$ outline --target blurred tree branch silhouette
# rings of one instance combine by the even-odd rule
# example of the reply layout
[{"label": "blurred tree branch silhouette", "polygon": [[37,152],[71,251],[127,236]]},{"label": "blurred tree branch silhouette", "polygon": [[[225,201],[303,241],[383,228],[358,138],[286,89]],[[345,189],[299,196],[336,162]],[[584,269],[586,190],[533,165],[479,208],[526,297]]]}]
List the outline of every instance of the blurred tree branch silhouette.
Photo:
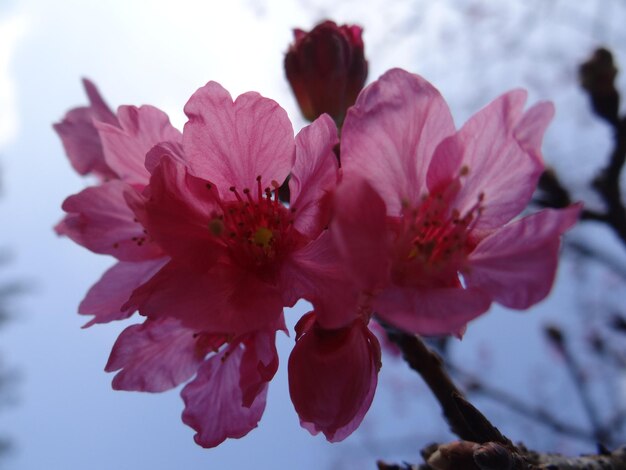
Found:
[{"label": "blurred tree branch silhouette", "polygon": [[[11,320],[12,316],[12,310],[11,306],[13,298],[25,290],[25,285],[19,281],[12,281],[0,280],[0,329],[4,328],[7,322]],[[14,385],[17,378],[17,372],[5,364],[4,353],[0,346],[0,413],[5,406],[9,406],[15,402],[14,389]],[[12,445],[9,437],[0,435],[0,464],[4,455],[10,450]],[[0,274],[5,272],[4,271],[12,258],[6,249],[0,250]],[[0,192],[2,191],[1,180],[0,182]]]}]

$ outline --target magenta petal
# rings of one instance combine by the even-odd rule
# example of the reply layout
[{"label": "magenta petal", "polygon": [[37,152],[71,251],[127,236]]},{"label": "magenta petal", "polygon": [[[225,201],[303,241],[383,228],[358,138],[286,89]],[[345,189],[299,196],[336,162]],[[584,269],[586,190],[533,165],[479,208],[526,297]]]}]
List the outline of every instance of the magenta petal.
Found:
[{"label": "magenta petal", "polygon": [[255,333],[245,340],[245,351],[242,358],[240,373],[240,387],[242,391],[242,404],[247,407],[252,406],[257,397],[263,390],[276,373],[278,366],[278,355],[275,344],[275,333],[274,329]]},{"label": "magenta petal", "polygon": [[142,314],[152,318],[172,317],[180,319],[185,326],[201,331],[212,333],[225,333],[237,335],[267,328],[276,324],[282,312],[282,299],[279,291],[273,286],[260,281],[251,273],[244,271],[233,265],[219,263],[209,270],[200,269],[196,270],[189,266],[171,261],[149,281],[134,291],[131,298],[125,307],[138,309]]},{"label": "magenta petal", "polygon": [[223,197],[232,197],[227,188],[234,186],[241,190],[245,188],[255,188],[257,184],[256,178],[260,175],[263,186],[271,187],[272,181],[282,183],[293,166],[295,151],[292,126],[285,111],[275,102],[252,92],[241,95],[234,102],[228,92],[216,82],[210,82],[195,92],[185,106],[185,112],[189,118],[184,130],[183,143],[186,157],[194,174],[213,182],[217,185]]},{"label": "magenta petal", "polygon": [[371,404],[377,384],[377,376],[380,365],[380,347],[376,338],[361,321],[357,320],[351,326],[338,330],[325,330],[314,324],[299,337],[289,359],[288,371],[290,396],[303,426],[313,434],[322,432],[331,443],[341,441],[351,434],[360,424]]},{"label": "magenta petal", "polygon": [[97,88],[94,83],[83,77],[82,83],[90,103],[89,107],[92,113],[93,119],[96,121],[115,125],[119,124],[116,116],[101,96]]},{"label": "magenta petal", "polygon": [[464,330],[465,325],[470,321],[489,309],[491,302],[489,295],[480,289],[446,288],[412,288],[390,287],[378,295],[374,301],[373,308],[383,320],[407,332],[425,335],[439,335],[452,334],[457,335]]},{"label": "magenta petal", "polygon": [[455,132],[453,120],[447,105],[437,90],[424,79],[400,69],[393,69],[384,74],[381,78],[364,89],[359,96],[356,103],[349,111],[342,130],[341,161],[346,174],[357,175],[368,180],[385,202],[390,215],[399,215],[404,200],[416,204],[426,191],[426,176],[428,167],[436,148],[441,141]]},{"label": "magenta petal", "polygon": [[339,142],[335,124],[329,116],[324,114],[312,124],[302,129],[296,138],[296,159],[289,185],[291,197],[290,208],[295,211],[294,225],[297,230],[311,238],[316,238],[324,227],[328,225],[328,220],[330,216],[330,199],[337,183],[338,175],[338,163],[333,148]]},{"label": "magenta petal", "polygon": [[147,199],[143,197],[127,197],[137,219],[141,221],[153,239],[171,256],[190,263],[197,267],[202,266],[208,267],[214,263],[221,250],[209,228],[211,213],[217,206],[215,189],[209,189],[211,185],[204,180],[190,175],[185,167],[168,155],[164,155],[153,171],[147,193]]},{"label": "magenta petal", "polygon": [[151,175],[155,170],[163,158],[165,157],[179,163],[179,165],[185,166],[186,164],[184,157],[183,148],[181,143],[169,141],[170,142],[162,142],[156,145],[147,152],[145,159],[145,167]]},{"label": "magenta petal", "polygon": [[193,330],[182,327],[178,321],[169,318],[155,321],[147,320],[142,324],[133,325],[125,329],[119,336],[114,345],[105,370],[111,372],[121,369],[115,376],[113,380],[113,388],[118,390],[154,392],[161,392],[170,389],[191,378],[204,360],[204,352],[197,345],[197,336]]},{"label": "magenta petal", "polygon": [[387,231],[387,223],[384,202],[368,182],[354,178],[345,180],[339,185],[336,196],[334,218],[331,224],[331,233],[342,259],[347,265],[353,280],[360,289],[370,291],[382,285],[388,279],[389,263],[389,247]]},{"label": "magenta petal", "polygon": [[206,360],[199,370],[195,379],[183,388],[181,395],[185,404],[185,409],[182,416],[183,422],[193,428],[196,432],[194,439],[196,443],[206,448],[215,447],[228,438],[241,438],[256,427],[264,411],[267,391],[267,385],[264,386],[251,405],[247,407],[242,404],[242,392],[240,386],[240,369],[244,350],[239,346],[228,348]]},{"label": "magenta petal", "polygon": [[53,126],[61,139],[65,150],[74,169],[81,175],[94,174],[102,179],[118,178],[115,172],[109,167],[105,161],[101,140],[93,121],[99,121],[114,125],[118,124],[116,117],[101,97],[95,85],[88,80],[84,79],[83,84],[90,101],[90,106],[74,108],[67,113],[63,120]]},{"label": "magenta petal", "polygon": [[121,308],[129,299],[134,289],[150,279],[167,261],[167,257],[140,262],[119,262],[105,272],[101,279],[91,287],[79,307],[79,314],[96,316],[83,327],[88,327],[98,323],[104,323],[127,318],[134,312],[135,308]]},{"label": "magenta petal", "polygon": [[535,158],[538,162],[542,163],[541,147],[544,134],[555,113],[554,105],[550,102],[543,102],[537,104],[532,107],[524,114],[514,130],[514,135],[520,145],[531,157]]},{"label": "magenta petal", "polygon": [[[536,125],[529,124],[522,115],[523,107],[526,100],[526,91],[516,90],[503,95],[473,116],[458,133],[457,138],[459,148],[463,155],[462,163],[465,176],[461,177],[462,187],[456,198],[455,207],[461,214],[465,214],[481,200],[482,212],[476,224],[476,228],[493,228],[505,224],[522,211],[528,203],[536,187],[538,179],[543,169],[543,163],[536,157],[537,147],[551,116],[546,107],[533,108],[531,115],[539,118]],[[532,154],[518,142],[515,132],[524,137],[527,147],[532,149]],[[522,128],[517,127],[521,119],[523,124]],[[442,160],[433,160],[433,166]]]},{"label": "magenta petal", "polygon": [[87,188],[79,193],[67,198],[62,205],[63,210],[68,213],[56,228],[57,233],[67,236],[77,243],[97,253],[111,255],[122,261],[140,261],[163,256],[162,250],[147,237],[143,227],[135,218],[135,214],[128,206],[124,196],[125,192],[135,192],[130,186],[118,180],[113,180],[99,186]]},{"label": "magenta petal", "polygon": [[132,106],[120,106],[118,110],[119,127],[101,123],[96,124],[102,143],[107,164],[118,174],[119,178],[128,183],[136,185],[144,185],[148,182],[149,174],[145,167],[145,161],[146,153],[156,144],[166,141],[177,143],[182,140],[181,133],[171,125],[168,116],[157,108],[150,106],[143,106],[139,108]]},{"label": "magenta petal", "polygon": [[340,328],[352,322],[355,318],[358,298],[358,292],[347,271],[332,241],[329,231],[325,231],[315,240],[296,252],[282,265],[280,286],[283,296],[284,305],[293,306],[300,298],[304,298],[313,304],[316,310],[318,322],[325,328]]},{"label": "magenta petal", "polygon": [[514,222],[495,232],[480,242],[470,256],[468,271],[464,276],[468,285],[485,290],[498,302],[510,308],[525,309],[538,302],[547,296],[552,286],[556,272],[561,235],[577,221],[581,206],[575,205],[562,210],[547,209]]}]

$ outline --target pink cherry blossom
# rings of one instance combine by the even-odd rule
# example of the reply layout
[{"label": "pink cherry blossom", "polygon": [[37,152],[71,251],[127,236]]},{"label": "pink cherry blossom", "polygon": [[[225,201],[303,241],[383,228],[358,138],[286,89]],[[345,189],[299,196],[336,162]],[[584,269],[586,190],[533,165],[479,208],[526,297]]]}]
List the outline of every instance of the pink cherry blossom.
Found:
[{"label": "pink cherry blossom", "polygon": [[411,332],[422,334],[461,334],[469,321],[488,310],[493,300],[511,308],[526,309],[547,296],[554,279],[561,235],[576,222],[580,208],[578,204],[562,210],[545,210],[520,219],[515,219],[528,204],[543,168],[540,147],[543,134],[554,112],[551,103],[540,103],[524,112],[526,92],[518,90],[502,95],[472,118],[457,132],[447,105],[437,90],[423,78],[398,69],[388,72],[362,92],[345,120],[342,134],[341,153],[344,180],[337,191],[335,215],[330,231],[354,281],[362,293],[367,308],[377,313],[384,321]]},{"label": "pink cherry blossom", "polygon": [[[292,306],[300,297],[307,297],[307,280],[320,263],[311,255],[303,261],[300,256],[310,254],[309,248],[329,240],[319,236],[329,220],[322,201],[337,183],[337,166],[332,149],[337,141],[335,126],[327,115],[299,133],[297,155],[290,124],[284,111],[274,102],[255,93],[244,94],[235,100],[218,84],[211,82],[193,95],[185,108],[189,118],[184,130],[182,155],[174,156],[164,151],[158,163],[152,162],[152,177],[143,197],[129,200],[136,215],[151,237],[171,259],[152,279],[134,292],[128,303],[150,318],[176,316],[187,326],[199,330],[237,335],[253,331],[275,322],[281,314],[283,306]],[[276,190],[291,170],[292,204],[288,209],[277,199]],[[300,277],[284,276],[293,264],[299,262]]]},{"label": "pink cherry blossom", "polygon": [[[283,325],[283,306],[291,306],[300,298],[316,299],[319,292],[313,288],[322,280],[329,283],[342,273],[336,259],[318,258],[316,254],[333,247],[326,231],[330,215],[329,202],[338,180],[338,168],[333,149],[337,142],[337,131],[331,119],[325,115],[300,132],[294,143],[291,125],[282,109],[274,102],[255,93],[246,93],[235,100],[217,83],[211,82],[194,94],[185,107],[189,120],[184,129],[182,148],[159,145],[148,153],[146,165],[152,175],[142,194],[126,191],[126,199],[153,242],[163,249],[169,260],[152,278],[134,290],[124,309],[137,310],[155,324],[174,318],[183,329],[210,336],[221,335],[229,338],[216,353],[205,360],[196,377],[182,392],[186,407],[182,419],[197,431],[196,442],[207,447],[217,445],[228,437],[240,437],[255,427],[264,409],[267,384],[275,372],[273,345],[274,332]],[[288,209],[277,198],[278,185],[291,173],[291,204]]]},{"label": "pink cherry blossom", "polygon": [[[106,371],[118,371],[112,383],[115,389],[160,392],[189,381],[182,391],[185,406],[182,420],[196,430],[195,442],[205,447],[214,447],[228,438],[240,438],[256,426],[264,410],[268,384],[279,365],[274,343],[276,330],[285,330],[282,307],[294,305],[299,298],[317,299],[321,291],[316,285],[331,283],[343,274],[336,257],[317,257],[318,253],[328,252],[332,245],[326,229],[330,219],[330,202],[340,173],[333,149],[338,141],[335,124],[325,115],[295,137],[285,112],[273,101],[248,92],[233,101],[227,91],[212,81],[193,95],[185,108],[189,120],[182,135],[170,125],[166,115],[154,107],[120,106],[113,122],[90,121],[90,132],[97,131],[94,141],[108,170],[106,180],[67,199],[62,207],[69,213],[55,229],[94,252],[115,256],[119,260],[90,290],[80,306],[80,313],[95,315],[88,325],[129,318],[136,310],[146,317],[145,323],[133,325],[124,330],[114,345]],[[292,202],[289,208],[278,201],[276,190],[290,173]],[[81,140],[70,131],[65,138]]]}]

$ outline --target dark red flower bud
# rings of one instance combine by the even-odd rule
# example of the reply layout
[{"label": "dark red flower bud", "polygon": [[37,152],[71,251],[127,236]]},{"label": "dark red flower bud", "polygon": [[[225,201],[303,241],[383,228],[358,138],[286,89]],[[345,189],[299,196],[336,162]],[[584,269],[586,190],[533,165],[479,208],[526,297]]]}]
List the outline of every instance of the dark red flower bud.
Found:
[{"label": "dark red flower bud", "polygon": [[364,55],[364,46],[361,35],[363,29],[358,26],[338,25],[331,21],[324,21],[308,33],[299,29],[294,30],[295,41],[289,48],[284,61],[286,74],[304,116],[311,122],[325,112],[334,119],[338,126],[342,124],[348,108],[353,105],[367,78],[368,65]]},{"label": "dark red flower bud", "polygon": [[599,47],[588,61],[582,64],[579,69],[579,76],[582,87],[588,92],[591,99],[594,112],[599,116],[613,124],[617,123],[618,118],[620,96],[614,84],[617,73],[617,69],[614,63],[612,54],[609,50]]}]

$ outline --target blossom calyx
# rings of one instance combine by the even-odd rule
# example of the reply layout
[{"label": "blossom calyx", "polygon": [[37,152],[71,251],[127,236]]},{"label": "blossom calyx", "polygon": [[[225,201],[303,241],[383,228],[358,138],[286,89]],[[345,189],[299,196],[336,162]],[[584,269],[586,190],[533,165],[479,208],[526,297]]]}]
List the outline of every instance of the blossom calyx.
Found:
[{"label": "blossom calyx", "polygon": [[331,21],[324,21],[308,32],[298,29],[294,30],[294,40],[286,54],[284,64],[287,78],[297,99],[298,103],[305,118],[312,121],[324,113],[328,113],[340,127],[343,122],[347,109],[353,105],[367,78],[368,64],[364,55],[364,44],[361,36],[362,28],[358,26],[338,25]]}]

